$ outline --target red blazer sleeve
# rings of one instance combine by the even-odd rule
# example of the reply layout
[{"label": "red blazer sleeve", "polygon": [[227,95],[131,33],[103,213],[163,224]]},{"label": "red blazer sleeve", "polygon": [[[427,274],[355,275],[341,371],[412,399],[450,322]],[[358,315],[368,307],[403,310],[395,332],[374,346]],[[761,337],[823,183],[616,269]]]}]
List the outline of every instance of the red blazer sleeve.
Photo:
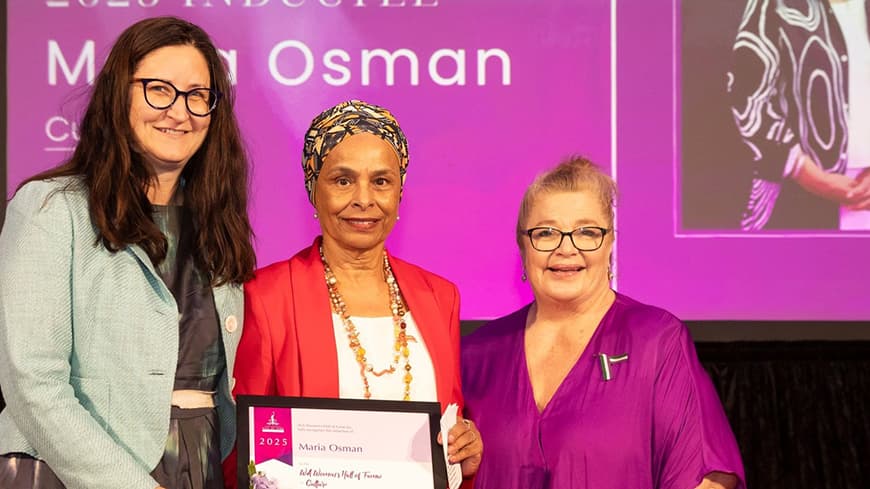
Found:
[{"label": "red blazer sleeve", "polygon": [[461,413],[464,406],[464,401],[462,393],[460,361],[460,334],[461,330],[460,321],[460,297],[457,288],[451,284],[451,293],[453,297],[450,315],[448,332],[454,361],[453,372],[454,372],[452,384],[453,386],[451,398],[454,403],[458,404]]},{"label": "red blazer sleeve", "polygon": [[[460,409],[460,415],[464,406],[464,399],[462,395],[460,360],[461,357],[460,348],[461,326],[460,321],[460,296],[456,287],[452,285],[451,292],[453,296],[449,322],[449,335],[455,361],[455,375],[453,381],[452,402],[457,403]],[[463,480],[460,489],[472,489],[474,486],[474,475]]]}]

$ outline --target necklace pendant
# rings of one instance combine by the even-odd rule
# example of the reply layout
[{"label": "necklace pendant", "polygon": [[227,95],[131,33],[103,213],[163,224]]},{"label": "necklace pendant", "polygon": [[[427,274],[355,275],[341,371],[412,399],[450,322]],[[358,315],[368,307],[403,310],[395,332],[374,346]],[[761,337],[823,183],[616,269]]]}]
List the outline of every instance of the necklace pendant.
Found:
[{"label": "necklace pendant", "polygon": [[395,372],[395,367],[391,365],[389,368],[380,370],[381,371],[375,371],[370,366],[369,372],[371,372],[374,376],[379,377],[380,377],[386,374],[391,374]]}]

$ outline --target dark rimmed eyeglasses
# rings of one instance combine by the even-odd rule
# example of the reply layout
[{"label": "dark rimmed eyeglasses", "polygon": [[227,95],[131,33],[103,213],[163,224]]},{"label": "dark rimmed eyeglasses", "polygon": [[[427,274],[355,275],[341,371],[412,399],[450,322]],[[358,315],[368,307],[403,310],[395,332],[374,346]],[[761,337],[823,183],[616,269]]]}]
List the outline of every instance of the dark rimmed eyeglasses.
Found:
[{"label": "dark rimmed eyeglasses", "polygon": [[538,251],[547,252],[557,250],[561,245],[565,236],[569,237],[573,246],[579,251],[583,251],[588,252],[597,250],[603,245],[604,238],[610,231],[609,229],[595,226],[583,226],[570,231],[563,231],[559,229],[551,227],[533,227],[525,231],[533,248]]},{"label": "dark rimmed eyeglasses", "polygon": [[149,78],[137,78],[132,82],[142,84],[145,101],[153,108],[159,110],[165,110],[172,106],[180,95],[184,98],[187,111],[192,115],[199,117],[204,117],[210,114],[216,107],[221,95],[218,91],[208,88],[196,88],[186,91],[179,90],[171,83],[165,80]]}]

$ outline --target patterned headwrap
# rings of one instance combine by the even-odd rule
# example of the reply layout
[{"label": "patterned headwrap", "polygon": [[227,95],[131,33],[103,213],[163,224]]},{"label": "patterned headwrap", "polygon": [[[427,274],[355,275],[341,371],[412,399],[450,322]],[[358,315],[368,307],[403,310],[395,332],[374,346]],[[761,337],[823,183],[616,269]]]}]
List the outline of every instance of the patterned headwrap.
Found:
[{"label": "patterned headwrap", "polygon": [[399,167],[402,186],[404,183],[409,159],[407,141],[394,116],[387,109],[358,100],[351,100],[337,105],[323,112],[314,119],[305,136],[302,163],[309,200],[314,204],[314,195],[315,183],[324,164],[324,159],[344,138],[361,133],[369,133],[377,136],[384,140],[395,150],[399,160]]}]

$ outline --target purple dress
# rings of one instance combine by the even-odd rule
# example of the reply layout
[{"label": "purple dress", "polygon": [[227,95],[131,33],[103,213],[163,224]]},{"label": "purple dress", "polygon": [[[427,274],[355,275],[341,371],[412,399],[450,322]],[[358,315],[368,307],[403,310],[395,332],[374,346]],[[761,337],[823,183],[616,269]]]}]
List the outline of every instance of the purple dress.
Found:
[{"label": "purple dress", "polygon": [[[744,472],[737,445],[713,386],[698,360],[688,330],[674,315],[618,294],[586,348],[542,412],[536,406],[526,364],[524,333],[529,306],[489,323],[462,340],[462,376],[466,415],[477,423],[486,448],[474,486],[479,489],[694,489],[709,471],[733,472],[741,479],[737,487],[744,488]],[[607,355],[610,360],[602,364],[601,354]]]}]

